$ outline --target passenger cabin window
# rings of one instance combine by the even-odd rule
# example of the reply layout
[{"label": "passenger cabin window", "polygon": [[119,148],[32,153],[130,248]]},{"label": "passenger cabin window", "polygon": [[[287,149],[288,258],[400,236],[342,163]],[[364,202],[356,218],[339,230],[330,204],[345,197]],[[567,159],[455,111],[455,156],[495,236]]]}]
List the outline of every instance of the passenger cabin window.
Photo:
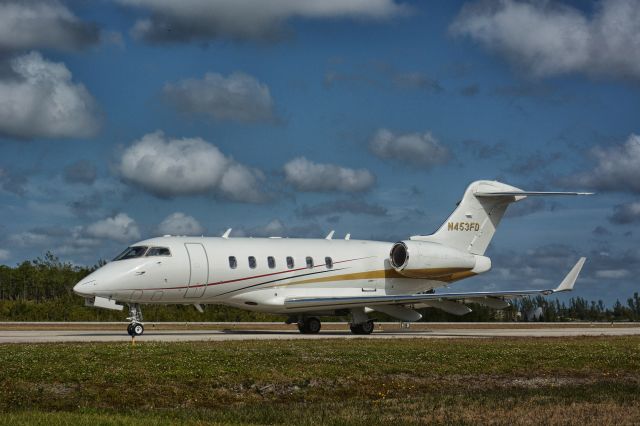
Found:
[{"label": "passenger cabin window", "polygon": [[253,256],[249,256],[248,259],[249,266],[251,269],[255,269],[256,267],[256,258]]},{"label": "passenger cabin window", "polygon": [[134,247],[129,247],[116,257],[114,261],[124,260],[129,259],[141,257],[144,255],[148,247],[144,246],[132,246]]},{"label": "passenger cabin window", "polygon": [[307,268],[313,268],[314,265],[312,257],[308,257],[310,256],[306,257],[306,264]]},{"label": "passenger cabin window", "polygon": [[331,257],[325,257],[325,264],[328,269],[332,269],[333,268],[333,264],[332,259]]},{"label": "passenger cabin window", "polygon": [[276,265],[276,264],[275,260],[273,256],[269,256],[267,259],[268,263],[268,267],[271,269],[274,269]]},{"label": "passenger cabin window", "polygon": [[229,265],[231,269],[236,269],[237,267],[237,261],[235,256],[229,256]]},{"label": "passenger cabin window", "polygon": [[295,266],[293,257],[289,256],[286,259],[287,266],[289,269],[293,269],[294,267]]},{"label": "passenger cabin window", "polygon": [[170,252],[169,248],[163,247],[152,247],[147,251],[146,255],[147,257],[152,256],[171,256],[171,252]]}]

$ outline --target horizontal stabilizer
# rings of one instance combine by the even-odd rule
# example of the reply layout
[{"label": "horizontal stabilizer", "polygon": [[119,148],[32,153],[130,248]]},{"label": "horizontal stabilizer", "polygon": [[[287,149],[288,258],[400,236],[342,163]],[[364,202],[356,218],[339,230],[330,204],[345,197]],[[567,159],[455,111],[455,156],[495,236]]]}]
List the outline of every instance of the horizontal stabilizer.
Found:
[{"label": "horizontal stabilizer", "polygon": [[501,197],[524,196],[567,196],[588,195],[592,195],[595,193],[587,192],[553,192],[531,191],[501,191],[499,192],[476,192],[473,194],[477,197]]}]

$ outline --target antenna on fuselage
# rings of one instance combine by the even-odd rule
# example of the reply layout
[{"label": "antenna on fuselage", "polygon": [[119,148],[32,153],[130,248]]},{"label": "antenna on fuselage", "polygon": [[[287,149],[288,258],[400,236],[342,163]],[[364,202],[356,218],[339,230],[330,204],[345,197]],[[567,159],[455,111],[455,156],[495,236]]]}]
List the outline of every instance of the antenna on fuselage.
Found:
[{"label": "antenna on fuselage", "polygon": [[346,240],[350,240],[351,235],[352,234],[348,233],[346,234],[344,239]]},{"label": "antenna on fuselage", "polygon": [[232,230],[232,228],[228,228],[222,235],[221,237],[225,239],[228,239],[230,234]]},{"label": "antenna on fuselage", "polygon": [[326,240],[330,240],[332,239],[335,232],[334,230],[331,230],[329,234],[325,237]]}]

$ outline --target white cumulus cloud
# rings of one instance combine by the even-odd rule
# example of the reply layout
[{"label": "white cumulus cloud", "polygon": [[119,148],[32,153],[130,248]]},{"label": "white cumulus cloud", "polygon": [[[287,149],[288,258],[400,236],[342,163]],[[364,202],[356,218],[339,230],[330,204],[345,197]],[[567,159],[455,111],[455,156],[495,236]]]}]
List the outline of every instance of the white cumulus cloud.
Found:
[{"label": "white cumulus cloud", "polygon": [[437,165],[446,163],[451,157],[449,150],[444,146],[429,132],[421,133],[396,134],[389,130],[385,129],[379,129],[371,139],[369,145],[370,150],[379,158],[395,160],[403,162],[417,167],[430,168]]},{"label": "white cumulus cloud", "polygon": [[0,261],[4,261],[8,260],[10,256],[10,252],[8,250],[4,249],[0,249]]},{"label": "white cumulus cloud", "polygon": [[603,0],[597,3],[591,17],[573,7],[555,2],[539,1],[500,0],[496,1],[482,1],[466,4],[450,27],[453,34],[469,37],[486,48],[499,54],[536,76],[543,76],[577,72],[588,74],[640,79],[640,3],[636,0]]},{"label": "white cumulus cloud", "polygon": [[637,202],[632,202],[621,204],[614,206],[613,213],[609,218],[612,223],[619,224],[629,224],[633,223],[640,222],[640,202],[636,201]]},{"label": "white cumulus cloud", "polygon": [[591,156],[594,158],[596,163],[593,169],[587,172],[574,175],[565,179],[568,184],[578,185],[582,187],[606,191],[625,191],[635,193],[640,193],[640,136],[631,134],[625,142],[621,144],[608,147],[597,147],[591,150]]},{"label": "white cumulus cloud", "polygon": [[97,132],[100,122],[98,107],[93,97],[82,84],[73,82],[71,73],[64,64],[47,61],[37,51],[10,59],[10,67],[15,75],[0,79],[0,135],[26,139],[38,137],[49,138],[82,137],[92,136]]},{"label": "white cumulus cloud", "polygon": [[292,18],[323,19],[348,18],[357,19],[385,19],[404,14],[408,11],[407,7],[396,3],[392,0],[325,0],[321,1],[309,0],[184,0],[180,1],[168,0],[118,0],[122,4],[150,11],[150,16],[138,20],[132,30],[134,36],[154,43],[177,42],[186,42],[194,40],[211,40],[223,38],[242,41],[247,40],[272,41],[280,39],[286,35],[285,21]]},{"label": "white cumulus cloud", "polygon": [[234,201],[245,202],[261,202],[267,199],[260,185],[265,177],[261,171],[241,164],[226,156],[215,146],[200,138],[169,139],[160,130],[144,136],[125,150],[116,166],[123,179],[159,197],[172,197],[186,195],[217,194]]},{"label": "white cumulus cloud", "polygon": [[235,72],[226,77],[216,73],[206,73],[203,79],[190,79],[182,80],[174,84],[170,83],[166,84],[163,89],[164,96],[178,111],[191,114],[207,116],[216,120],[229,120],[248,123],[253,122],[272,122],[276,120],[273,101],[268,86],[260,82],[250,75],[240,72]]},{"label": "white cumulus cloud", "polygon": [[626,269],[613,269],[611,270],[600,270],[596,271],[595,275],[599,278],[610,279],[619,279],[627,277],[630,273],[630,271]]},{"label": "white cumulus cloud", "polygon": [[17,246],[22,247],[26,247],[39,246],[47,244],[51,242],[51,236],[42,233],[34,230],[32,231],[27,231],[14,234],[10,235],[8,239],[11,243]]},{"label": "white cumulus cloud", "polygon": [[82,22],[66,6],[55,0],[8,0],[2,0],[0,4],[0,50],[26,50],[36,48],[53,48],[65,50],[76,50],[86,47],[99,41],[99,31],[96,25]]},{"label": "white cumulus cloud", "polygon": [[107,239],[120,242],[131,242],[140,238],[140,231],[136,221],[124,213],[119,213],[111,217],[109,217],[95,222],[88,225],[84,228],[82,233],[89,237],[101,239]]},{"label": "white cumulus cloud", "polygon": [[315,163],[306,159],[305,157],[299,157],[290,161],[284,165],[284,169],[286,181],[291,184],[297,189],[301,191],[322,192],[337,191],[342,192],[357,192],[366,190],[372,187],[375,183],[375,176],[369,171],[365,169],[356,169],[348,168],[332,164]]},{"label": "white cumulus cloud", "polygon": [[190,236],[203,234],[205,231],[204,227],[193,217],[180,212],[176,212],[166,217],[159,225],[158,230],[160,234],[177,235],[190,235]]},{"label": "white cumulus cloud", "polygon": [[265,224],[247,228],[234,229],[232,236],[239,237],[245,237],[249,236],[254,237],[287,237],[310,238],[317,238],[322,237],[325,230],[321,229],[317,224],[310,223],[304,224],[296,224],[284,223],[279,219],[276,218],[271,220]]}]

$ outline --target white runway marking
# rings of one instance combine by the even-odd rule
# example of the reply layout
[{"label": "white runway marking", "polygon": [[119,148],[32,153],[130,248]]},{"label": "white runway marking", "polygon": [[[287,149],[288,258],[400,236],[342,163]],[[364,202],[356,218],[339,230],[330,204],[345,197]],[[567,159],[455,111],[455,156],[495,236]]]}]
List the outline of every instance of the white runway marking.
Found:
[{"label": "white runway marking", "polygon": [[[635,326],[625,327],[612,327],[604,326],[592,327],[500,328],[499,324],[494,328],[453,328],[449,329],[440,327],[432,329],[383,331],[377,330],[370,336],[354,335],[347,331],[337,330],[322,331],[315,335],[300,334],[295,330],[284,330],[280,329],[268,330],[161,330],[147,329],[144,335],[135,338],[139,342],[221,341],[242,340],[256,340],[360,338],[375,339],[410,338],[486,338],[509,337],[564,337],[587,336],[617,336],[640,335],[640,327]],[[126,342],[131,340],[124,330],[93,330],[68,328],[64,330],[0,330],[0,343],[84,342]]]}]

